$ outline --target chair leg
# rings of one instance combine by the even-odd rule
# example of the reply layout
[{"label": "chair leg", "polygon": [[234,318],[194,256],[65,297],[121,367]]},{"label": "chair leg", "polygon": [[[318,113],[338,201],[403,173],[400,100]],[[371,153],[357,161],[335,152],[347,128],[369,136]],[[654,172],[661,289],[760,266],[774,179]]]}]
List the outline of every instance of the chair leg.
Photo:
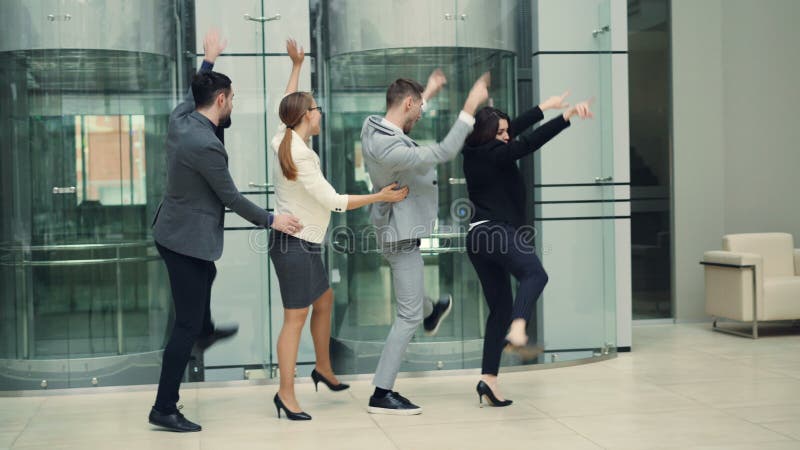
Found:
[{"label": "chair leg", "polygon": [[750,334],[745,333],[720,327],[717,322],[719,320],[715,317],[712,324],[712,330],[718,332],[743,337],[747,337],[753,339],[758,339],[758,322],[753,320],[752,325],[752,333]]}]

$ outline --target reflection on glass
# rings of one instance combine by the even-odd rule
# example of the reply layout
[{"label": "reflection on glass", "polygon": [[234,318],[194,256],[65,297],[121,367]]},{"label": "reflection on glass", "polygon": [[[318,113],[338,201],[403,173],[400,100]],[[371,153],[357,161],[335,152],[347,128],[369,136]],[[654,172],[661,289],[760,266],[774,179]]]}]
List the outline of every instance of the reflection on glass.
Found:
[{"label": "reflection on glass", "polygon": [[628,20],[629,70],[631,220],[633,318],[638,320],[672,318],[671,300],[672,296],[671,280],[672,264],[671,224],[670,131],[670,45],[669,0],[659,0],[648,3],[647,14],[630,14]]},{"label": "reflection on glass", "polygon": [[144,135],[144,115],[117,116],[75,116],[77,203],[97,202],[103,205],[146,204],[146,181]]}]

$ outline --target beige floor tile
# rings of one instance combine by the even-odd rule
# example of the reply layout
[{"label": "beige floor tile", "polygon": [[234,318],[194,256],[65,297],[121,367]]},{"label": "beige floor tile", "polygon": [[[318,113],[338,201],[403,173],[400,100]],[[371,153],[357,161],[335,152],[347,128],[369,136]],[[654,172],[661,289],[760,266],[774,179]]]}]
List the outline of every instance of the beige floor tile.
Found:
[{"label": "beige floor tile", "polygon": [[40,409],[46,399],[42,397],[38,397],[26,398],[22,397],[16,398],[0,398],[0,432],[21,432],[30,420]]},{"label": "beige floor tile", "polygon": [[21,432],[19,431],[0,431],[0,448],[10,448],[17,439]]},{"label": "beige floor tile", "polygon": [[591,392],[580,390],[573,392],[566,392],[561,395],[530,399],[527,402],[552,417],[564,417],[628,413],[646,413],[695,409],[704,406],[695,401],[656,387],[643,386],[637,389],[616,390],[612,389],[606,390],[599,389]]},{"label": "beige floor tile", "polygon": [[719,409],[726,413],[753,423],[757,423],[762,424],[766,423],[793,420],[800,420],[800,403],[796,404],[784,405],[751,406]]},{"label": "beige floor tile", "polygon": [[[769,429],[790,437],[796,440],[800,441],[800,418],[796,418],[792,420],[773,422],[763,424],[763,426]],[[798,442],[798,447],[800,447],[800,442]]]},{"label": "beige floor tile", "polygon": [[562,424],[550,419],[527,419],[525,420],[506,420],[487,422],[479,425],[472,423],[453,423],[384,429],[386,433],[399,448],[412,450],[430,448],[442,449],[479,450],[498,448],[512,448],[595,449],[601,447],[576,434]]},{"label": "beige floor tile", "polygon": [[563,423],[582,435],[604,447],[618,449],[669,448],[682,448],[701,445],[752,444],[756,449],[759,442],[774,442],[791,439],[780,434],[751,423],[727,415],[710,408],[686,411],[646,414],[617,414],[583,417],[574,417],[558,419]]},{"label": "beige floor tile", "polygon": [[205,450],[228,450],[266,448],[300,450],[334,450],[338,449],[347,450],[396,450],[397,448],[383,432],[376,428],[319,431],[305,430],[299,428],[248,436],[240,436],[234,433],[216,436],[202,435],[200,449]]},{"label": "beige floor tile", "polygon": [[746,382],[730,380],[707,382],[684,383],[665,386],[665,388],[691,399],[719,408],[742,406],[796,404],[800,404],[800,380],[786,377],[771,379],[757,379]]},{"label": "beige floor tile", "polygon": [[752,444],[733,444],[690,446],[684,448],[688,450],[755,450],[796,450],[800,449],[800,442],[794,441],[779,441],[777,442],[760,442],[756,445]]},{"label": "beige floor tile", "polygon": [[157,436],[151,439],[137,440],[123,440],[119,439],[105,440],[88,440],[76,443],[71,443],[67,442],[54,444],[49,444],[26,446],[15,446],[14,449],[25,450],[110,450],[200,450],[200,441],[198,437],[198,433],[181,434],[179,439],[161,439]]}]

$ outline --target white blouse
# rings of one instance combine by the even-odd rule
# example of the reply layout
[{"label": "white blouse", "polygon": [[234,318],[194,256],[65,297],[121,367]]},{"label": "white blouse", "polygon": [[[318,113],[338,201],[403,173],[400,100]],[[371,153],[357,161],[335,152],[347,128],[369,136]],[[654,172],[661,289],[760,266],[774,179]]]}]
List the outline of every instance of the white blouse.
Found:
[{"label": "white blouse", "polygon": [[275,213],[280,214],[291,214],[299,218],[304,229],[292,235],[298,238],[315,243],[323,242],[330,220],[330,211],[346,212],[348,203],[348,194],[338,194],[323,175],[319,157],[293,129],[292,131],[291,156],[297,170],[297,178],[292,182],[283,175],[278,156],[279,148],[285,134],[286,126],[281,124],[278,132],[271,141],[272,153],[272,178],[275,189]]}]

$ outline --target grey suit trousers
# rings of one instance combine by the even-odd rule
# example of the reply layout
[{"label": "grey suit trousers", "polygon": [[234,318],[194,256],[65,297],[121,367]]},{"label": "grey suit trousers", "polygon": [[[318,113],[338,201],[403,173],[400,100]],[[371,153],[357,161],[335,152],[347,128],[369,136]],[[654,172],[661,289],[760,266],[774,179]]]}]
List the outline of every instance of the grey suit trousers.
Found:
[{"label": "grey suit trousers", "polygon": [[374,376],[373,383],[376,387],[389,390],[393,388],[405,351],[417,328],[424,318],[431,314],[433,307],[433,301],[424,294],[424,263],[420,252],[418,240],[408,240],[393,243],[384,247],[383,252],[384,257],[390,265],[397,306],[396,318],[388,335]]}]

